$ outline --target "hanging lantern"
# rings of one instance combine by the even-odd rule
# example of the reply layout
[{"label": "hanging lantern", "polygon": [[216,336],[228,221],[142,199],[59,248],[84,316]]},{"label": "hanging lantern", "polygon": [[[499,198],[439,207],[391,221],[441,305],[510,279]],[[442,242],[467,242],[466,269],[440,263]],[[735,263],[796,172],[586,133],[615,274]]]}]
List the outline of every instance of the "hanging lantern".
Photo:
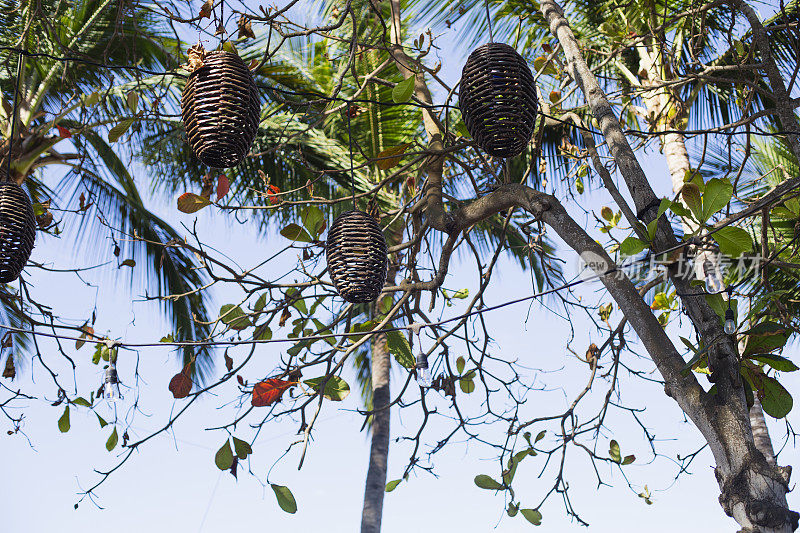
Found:
[{"label": "hanging lantern", "polygon": [[509,45],[502,43],[489,43],[479,47],[470,54],[462,72],[459,104],[466,127],[478,146],[491,156],[502,157],[513,157],[522,153],[532,137],[538,104],[534,80],[530,69],[525,60]]},{"label": "hanging lantern", "polygon": [[9,283],[17,279],[25,266],[34,246],[36,226],[32,205],[27,195],[17,183],[7,180],[7,174],[4,168],[0,173],[0,283]]},{"label": "hanging lantern", "polygon": [[215,51],[206,53],[201,45],[195,45],[188,51],[190,75],[182,94],[182,118],[190,146],[200,161],[213,168],[228,168],[238,165],[248,153],[257,132],[260,109],[259,95],[254,79],[247,66],[235,52]]},{"label": "hanging lantern", "polygon": [[382,291],[387,275],[387,249],[383,233],[378,223],[373,217],[362,211],[352,210],[342,214],[333,223],[329,231],[326,249],[327,261],[330,274],[338,293],[347,301],[353,303],[363,303],[375,301]]}]

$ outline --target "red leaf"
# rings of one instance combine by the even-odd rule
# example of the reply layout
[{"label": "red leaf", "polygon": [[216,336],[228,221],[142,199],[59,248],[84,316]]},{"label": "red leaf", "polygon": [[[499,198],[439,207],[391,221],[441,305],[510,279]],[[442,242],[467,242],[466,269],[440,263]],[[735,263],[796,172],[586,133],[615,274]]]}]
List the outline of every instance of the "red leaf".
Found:
[{"label": "red leaf", "polygon": [[233,365],[233,361],[231,357],[226,353],[225,353],[224,357],[226,369],[230,372],[232,369]]},{"label": "red leaf", "polygon": [[62,126],[58,125],[55,126],[58,131],[59,136],[62,138],[71,138],[72,136],[71,132],[66,128]]},{"label": "red leaf", "polygon": [[224,197],[228,193],[230,186],[228,178],[222,173],[218,178],[216,193],[217,197],[217,201]]},{"label": "red leaf", "polygon": [[245,384],[244,380],[241,375],[237,375],[237,380],[240,386],[244,386]]},{"label": "red leaf", "polygon": [[186,365],[183,370],[172,378],[169,384],[169,389],[177,400],[178,399],[187,397],[191,391],[193,384],[189,375],[190,371],[189,365]]},{"label": "red leaf", "polygon": [[280,199],[276,195],[281,193],[280,189],[274,185],[269,185],[267,189],[267,195],[270,203],[274,205],[279,203]]},{"label": "red leaf", "polygon": [[258,407],[271,405],[280,399],[284,391],[296,385],[296,382],[286,381],[276,378],[272,378],[258,383],[254,386],[252,400],[252,405]]}]

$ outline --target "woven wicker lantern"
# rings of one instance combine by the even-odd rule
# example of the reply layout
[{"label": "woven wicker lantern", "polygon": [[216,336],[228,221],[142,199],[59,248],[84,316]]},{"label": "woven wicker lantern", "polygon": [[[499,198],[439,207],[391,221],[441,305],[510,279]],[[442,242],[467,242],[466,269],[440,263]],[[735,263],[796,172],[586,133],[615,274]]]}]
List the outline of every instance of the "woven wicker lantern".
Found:
[{"label": "woven wicker lantern", "polygon": [[387,275],[387,249],[383,233],[378,223],[373,217],[362,211],[352,210],[342,214],[333,223],[329,231],[326,249],[328,267],[331,277],[338,292],[346,301],[353,303],[363,303],[375,301],[382,291]]},{"label": "woven wicker lantern", "polygon": [[9,283],[17,279],[25,266],[34,246],[36,226],[32,205],[27,195],[19,185],[6,179],[6,173],[4,169],[0,173],[0,283]]},{"label": "woven wicker lantern", "polygon": [[538,104],[534,80],[530,69],[525,60],[509,45],[502,43],[489,43],[479,47],[470,54],[462,72],[459,106],[468,131],[478,146],[491,156],[502,157],[513,157],[522,153],[532,137]]},{"label": "woven wicker lantern", "polygon": [[238,165],[248,153],[257,132],[260,109],[259,95],[254,79],[247,66],[236,53],[225,51],[214,51],[206,53],[199,44],[189,49],[189,68],[191,72],[182,94],[182,118],[190,146],[200,161],[213,168],[228,168]]}]

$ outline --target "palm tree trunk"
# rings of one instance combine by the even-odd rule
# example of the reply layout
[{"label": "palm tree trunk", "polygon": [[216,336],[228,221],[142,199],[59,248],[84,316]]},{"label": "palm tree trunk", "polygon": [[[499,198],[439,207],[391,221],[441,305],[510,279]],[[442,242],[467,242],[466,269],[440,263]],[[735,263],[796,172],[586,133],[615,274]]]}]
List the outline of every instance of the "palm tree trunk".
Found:
[{"label": "palm tree trunk", "polygon": [[777,466],[776,458],[766,423],[764,413],[760,402],[758,398],[754,396],[754,403],[749,412],[749,416],[754,439],[756,448],[762,453],[769,464],[773,466]]},{"label": "palm tree trunk", "polygon": [[372,345],[372,376],[373,396],[372,435],[369,464],[365,487],[364,500],[362,512],[361,533],[379,533],[381,529],[382,510],[385,491],[390,434],[390,410],[388,406],[390,399],[390,356],[388,352],[386,334],[377,335]]},{"label": "palm tree trunk", "polygon": [[[390,387],[391,358],[387,344],[386,334],[379,334],[374,337],[371,347],[372,417],[371,430],[372,434],[369,463],[365,487],[361,526],[361,533],[379,533],[381,529],[383,503],[385,492],[390,435],[390,422],[391,412],[389,405],[391,400]],[[394,284],[396,269],[390,262],[387,283]],[[377,314],[379,299],[373,306],[373,314]],[[390,294],[384,298],[391,298]]]}]

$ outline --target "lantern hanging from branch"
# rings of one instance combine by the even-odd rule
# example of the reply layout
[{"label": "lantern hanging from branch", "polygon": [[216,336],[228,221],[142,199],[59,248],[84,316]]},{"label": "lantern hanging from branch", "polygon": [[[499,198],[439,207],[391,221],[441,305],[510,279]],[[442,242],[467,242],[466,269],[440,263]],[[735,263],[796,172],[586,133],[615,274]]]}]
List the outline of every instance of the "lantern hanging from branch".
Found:
[{"label": "lantern hanging from branch", "polygon": [[190,146],[200,161],[213,168],[228,168],[238,165],[248,153],[257,132],[260,109],[259,94],[253,76],[244,61],[234,52],[219,50],[206,53],[200,44],[189,48],[189,69],[191,73],[182,94],[182,118]]},{"label": "lantern hanging from branch", "polygon": [[377,221],[371,216],[361,210],[351,210],[340,215],[333,223],[329,231],[326,249],[326,253],[329,272],[338,293],[347,301],[353,303],[365,303],[375,301],[382,291],[387,275],[387,249],[383,233]]},{"label": "lantern hanging from branch", "polygon": [[4,169],[0,171],[0,283],[9,283],[17,279],[25,266],[34,246],[36,226],[32,204],[27,195],[18,184],[7,179],[7,174]]},{"label": "lantern hanging from branch", "polygon": [[479,47],[470,54],[462,70],[459,104],[466,127],[478,146],[491,156],[502,157],[513,157],[522,153],[532,137],[538,105],[534,80],[529,66],[513,47],[503,43],[489,43]]}]

